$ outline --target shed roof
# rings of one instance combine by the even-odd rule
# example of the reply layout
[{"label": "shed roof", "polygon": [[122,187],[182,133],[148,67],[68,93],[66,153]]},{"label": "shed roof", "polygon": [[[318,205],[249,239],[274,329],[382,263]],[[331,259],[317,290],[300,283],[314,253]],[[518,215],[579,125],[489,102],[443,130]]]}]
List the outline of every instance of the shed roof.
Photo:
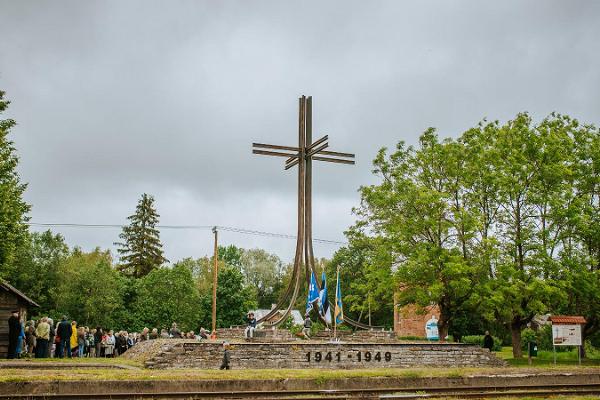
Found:
[{"label": "shed roof", "polygon": [[0,288],[12,293],[30,305],[36,307],[40,307],[39,304],[38,304],[28,297],[23,293],[5,281],[0,279]]},{"label": "shed roof", "polygon": [[582,316],[565,316],[558,315],[554,316],[551,316],[550,319],[551,320],[553,324],[585,324],[586,322],[585,318]]}]

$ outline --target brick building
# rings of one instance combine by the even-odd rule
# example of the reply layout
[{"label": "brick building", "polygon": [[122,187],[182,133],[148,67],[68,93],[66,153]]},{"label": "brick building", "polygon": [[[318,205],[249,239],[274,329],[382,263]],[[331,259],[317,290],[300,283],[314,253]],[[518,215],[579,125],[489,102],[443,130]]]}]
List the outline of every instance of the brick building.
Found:
[{"label": "brick building", "polygon": [[394,331],[397,336],[404,337],[409,336],[426,337],[426,322],[434,315],[439,319],[440,314],[438,306],[431,306],[421,309],[413,304],[401,307],[394,307]]}]

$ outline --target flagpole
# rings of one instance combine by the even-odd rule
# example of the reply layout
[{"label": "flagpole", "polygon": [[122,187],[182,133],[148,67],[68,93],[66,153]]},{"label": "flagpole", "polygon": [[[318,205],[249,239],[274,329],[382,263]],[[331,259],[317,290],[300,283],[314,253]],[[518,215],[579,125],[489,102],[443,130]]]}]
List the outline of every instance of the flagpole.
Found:
[{"label": "flagpole", "polygon": [[334,340],[337,339],[337,319],[336,310],[338,306],[337,304],[339,283],[339,265],[337,266],[336,281],[336,286],[335,303],[333,319],[334,319]]}]

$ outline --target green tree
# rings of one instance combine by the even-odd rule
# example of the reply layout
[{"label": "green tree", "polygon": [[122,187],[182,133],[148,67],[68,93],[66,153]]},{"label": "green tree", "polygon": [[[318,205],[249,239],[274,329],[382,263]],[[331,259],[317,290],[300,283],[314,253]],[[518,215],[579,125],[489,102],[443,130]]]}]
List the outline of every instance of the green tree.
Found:
[{"label": "green tree", "polygon": [[[429,129],[420,138],[418,149],[399,143],[394,153],[388,155],[385,148],[380,151],[374,162],[374,173],[380,177],[381,183],[361,188],[361,207],[356,210],[359,220],[351,231],[362,236],[371,236],[374,261],[371,269],[381,274],[381,269],[394,270],[399,289],[399,304],[416,304],[423,307],[435,304],[440,308],[439,328],[441,337],[445,337],[454,319],[472,301],[477,286],[482,276],[480,265],[474,261],[477,249],[475,239],[477,220],[473,210],[467,207],[463,172],[465,161],[464,150],[459,142],[448,140],[440,142],[433,129]],[[379,281],[387,282],[393,292],[391,272],[388,279],[379,274]]]},{"label": "green tree", "polygon": [[253,249],[243,250],[242,248],[240,260],[241,270],[245,280],[246,285],[252,287],[256,290],[258,307],[270,309],[272,304],[276,302],[277,290],[283,275],[283,264],[279,257],[264,250],[260,249]]},{"label": "green tree", "polygon": [[140,330],[144,327],[169,328],[173,322],[177,322],[180,327],[185,330],[192,330],[197,329],[199,321],[199,293],[190,270],[185,264],[177,263],[172,268],[162,267],[154,270],[136,282],[136,294],[132,309],[135,330]]},{"label": "green tree", "polygon": [[[8,138],[10,131],[16,124],[12,119],[0,119],[0,239],[0,277],[10,281],[14,280],[18,271],[18,266],[16,265],[17,255],[20,249],[27,246],[28,227],[26,223],[29,219],[27,214],[30,210],[30,205],[25,202],[22,197],[27,185],[22,183],[17,171],[18,159],[13,142]],[[0,91],[0,114],[6,110],[10,102],[4,99],[5,92]]]},{"label": "green tree", "polygon": [[112,267],[112,259],[108,251],[102,251],[98,248],[87,254],[76,248],[59,266],[58,281],[55,291],[57,312],[61,314],[65,313],[75,320],[80,324],[91,326],[99,325],[105,327],[121,327],[118,318],[123,312],[123,294],[124,278]]},{"label": "green tree", "polygon": [[[255,295],[250,287],[244,285],[244,278],[241,272],[234,267],[226,266],[220,267],[219,271],[217,289],[217,327],[228,327],[234,325],[239,325],[243,323],[243,319],[248,311],[256,308],[257,304],[255,300]],[[212,316],[212,285],[209,290],[205,290],[201,295],[198,307],[200,324],[206,327],[211,326]]]},{"label": "green tree", "polygon": [[162,244],[159,236],[159,232],[156,226],[159,220],[159,216],[154,206],[154,197],[144,193],[139,201],[134,214],[128,217],[129,225],[123,227],[123,230],[119,237],[124,241],[116,244],[118,247],[118,252],[120,256],[120,264],[118,268],[128,276],[139,278],[146,275],[168,261],[163,256]]},{"label": "green tree", "polygon": [[60,267],[69,255],[69,248],[60,234],[54,234],[49,230],[41,233],[35,232],[31,233],[28,238],[27,246],[22,248],[18,257],[18,267],[13,275],[13,284],[42,306],[36,311],[46,315],[57,310],[56,297],[56,288],[59,283]]},{"label": "green tree", "polygon": [[243,249],[237,247],[233,245],[227,246],[218,246],[218,257],[219,261],[223,261],[225,264],[241,269],[242,267],[242,257]]}]

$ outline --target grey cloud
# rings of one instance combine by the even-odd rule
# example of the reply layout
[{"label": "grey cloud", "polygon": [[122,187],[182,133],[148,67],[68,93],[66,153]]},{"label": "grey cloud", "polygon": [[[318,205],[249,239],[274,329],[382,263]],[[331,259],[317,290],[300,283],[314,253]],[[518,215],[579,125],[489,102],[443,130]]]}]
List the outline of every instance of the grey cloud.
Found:
[{"label": "grey cloud", "polygon": [[[253,156],[249,145],[254,141],[295,144],[298,95],[314,95],[315,135],[329,134],[332,149],[357,153],[357,166],[317,165],[315,174],[315,207],[319,207],[315,228],[320,237],[343,240],[342,233],[352,221],[349,209],[358,203],[357,187],[375,181],[370,172],[372,159],[380,146],[392,147],[401,139],[413,144],[421,131],[435,125],[443,136],[455,136],[484,117],[505,120],[526,109],[539,119],[556,109],[587,122],[599,122],[600,57],[598,53],[600,2],[518,1],[492,2],[468,1],[369,2],[195,1],[54,1],[20,2],[0,0],[0,86],[13,102],[9,114],[19,122],[13,136],[20,153],[22,177],[31,184],[26,197],[34,206],[32,218],[41,222],[71,222],[120,223],[132,212],[141,191],[155,194],[164,224],[200,223],[239,226],[286,233],[294,233],[295,177],[292,171],[283,172],[282,160]],[[191,232],[163,232],[168,258],[210,253],[210,235]],[[70,230],[64,232],[72,244],[110,246],[119,232]],[[289,259],[293,244],[280,240],[231,235],[230,240],[243,247],[260,245]],[[336,248],[323,248],[326,256]]]}]

